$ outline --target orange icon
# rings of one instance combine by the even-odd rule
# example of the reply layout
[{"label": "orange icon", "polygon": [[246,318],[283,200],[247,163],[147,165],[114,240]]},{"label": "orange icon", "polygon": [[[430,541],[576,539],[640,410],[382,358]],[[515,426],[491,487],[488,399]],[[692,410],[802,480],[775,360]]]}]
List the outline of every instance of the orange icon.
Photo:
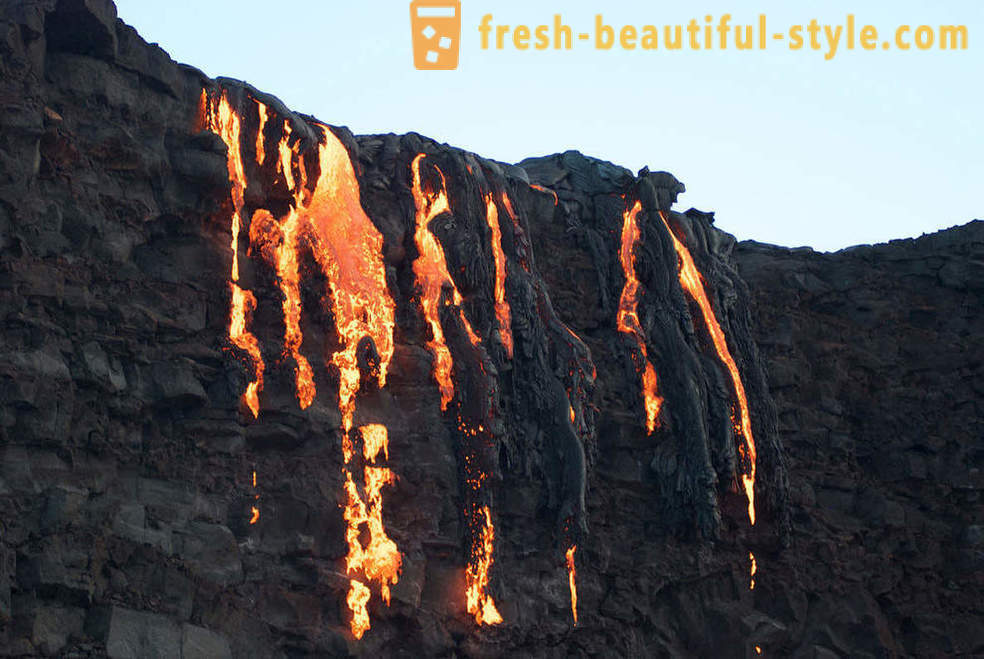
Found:
[{"label": "orange icon", "polygon": [[461,27],[461,0],[413,0],[410,5],[415,67],[420,70],[455,70],[458,65]]}]

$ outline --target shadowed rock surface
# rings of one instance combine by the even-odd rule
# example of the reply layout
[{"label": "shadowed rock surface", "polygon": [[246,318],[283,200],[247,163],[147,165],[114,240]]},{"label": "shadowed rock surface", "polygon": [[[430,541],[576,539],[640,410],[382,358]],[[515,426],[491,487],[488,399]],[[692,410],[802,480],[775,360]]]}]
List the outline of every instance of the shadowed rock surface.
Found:
[{"label": "shadowed rock surface", "polygon": [[[391,607],[370,603],[372,629],[357,643],[349,632],[337,376],[326,364],[338,344],[321,274],[307,262],[302,288],[304,352],[313,367],[319,396],[303,411],[294,395],[292,358],[282,358],[284,323],[274,271],[241,242],[241,281],[260,301],[251,324],[268,368],[257,421],[239,402],[253,371],[229,341],[230,203],[225,144],[199,125],[200,92],[224,90],[243,121],[247,211],[283,212],[290,197],[272,162],[254,164],[259,100],[271,108],[264,141],[272,151],[287,120],[313,164],[314,121],[254,88],[179,65],[120,21],[110,0],[0,1],[0,649],[11,656],[622,656],[795,654],[801,656],[980,653],[982,589],[982,270],[982,223],[912,241],[827,255],[742,243],[714,228],[712,215],[670,210],[683,186],[668,173],[632,172],[573,152],[506,166],[414,135],[358,136],[333,128],[356,166],[364,209],[382,235],[388,288],[396,303],[396,350],[385,389],[363,387],[355,422],[387,424],[396,485],[385,489],[385,526],[404,556]],[[442,308],[442,323],[454,360],[455,399],[443,414],[412,266],[416,254],[410,162],[422,152],[425,187],[445,177],[451,209],[430,222],[481,345],[472,346],[453,305]],[[747,390],[758,454],[758,523],[749,528],[731,417],[734,394],[696,310],[677,280],[677,257],[659,210],[693,254]],[[471,535],[464,515],[466,456],[474,456],[493,477],[481,495],[495,519],[496,543],[490,590],[506,622],[482,628],[464,610],[464,572]],[[623,211],[637,199],[642,205],[636,274],[642,285],[638,316],[665,401],[661,425],[648,436],[632,342],[614,322],[625,280],[619,258]],[[508,359],[493,311],[494,266],[485,194],[498,204],[516,354]],[[579,625],[572,628],[564,551],[577,542]],[[457,417],[488,422],[480,442],[462,435]],[[749,590],[749,551],[757,558],[756,589]]]}]

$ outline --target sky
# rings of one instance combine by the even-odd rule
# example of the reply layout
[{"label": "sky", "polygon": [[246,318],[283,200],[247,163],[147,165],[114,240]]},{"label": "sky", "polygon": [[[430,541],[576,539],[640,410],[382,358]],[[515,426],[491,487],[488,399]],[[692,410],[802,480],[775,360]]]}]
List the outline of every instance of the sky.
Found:
[{"label": "sky", "polygon": [[[984,84],[984,3],[977,0],[815,2],[701,0],[695,3],[614,0],[537,2],[509,0],[463,0],[460,64],[456,71],[418,71],[413,67],[409,2],[310,0],[116,0],[120,17],[178,61],[196,66],[208,75],[239,78],[281,98],[290,108],[360,133],[417,132],[496,160],[508,162],[574,149],[637,171],[643,167],[671,172],[688,186],[676,206],[716,212],[716,225],[742,239],[825,250],[915,236],[984,217]],[[879,29],[879,43],[899,25],[966,24],[969,38],[967,50],[846,50],[843,40],[831,60],[823,58],[828,49],[791,51],[783,42],[770,41],[765,51],[711,50],[594,50],[591,40],[570,50],[482,50],[478,26],[484,14],[492,14],[492,24],[551,24],[557,12],[576,33],[593,31],[597,13],[612,27],[675,24],[731,13],[733,24],[757,24],[759,14],[766,14],[770,34],[816,18],[821,24],[844,25],[848,14]]]}]

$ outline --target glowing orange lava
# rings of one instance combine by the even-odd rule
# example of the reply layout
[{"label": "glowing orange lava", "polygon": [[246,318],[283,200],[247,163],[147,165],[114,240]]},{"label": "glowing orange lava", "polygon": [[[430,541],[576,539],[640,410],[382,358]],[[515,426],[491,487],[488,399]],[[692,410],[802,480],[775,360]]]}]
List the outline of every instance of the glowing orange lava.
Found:
[{"label": "glowing orange lava", "polygon": [[370,589],[357,580],[352,579],[350,582],[350,588],[347,597],[347,604],[353,613],[353,618],[351,624],[351,629],[354,636],[357,640],[362,638],[365,632],[370,629],[370,621],[367,608],[367,605],[371,595]]},{"label": "glowing orange lava", "polygon": [[559,199],[557,194],[555,191],[533,183],[530,187],[539,191],[551,194],[554,198],[555,206],[559,206]]},{"label": "glowing orange lava", "polygon": [[740,413],[740,430],[746,442],[739,445],[739,452],[747,465],[747,473],[742,474],[742,480],[748,501],[748,514],[751,525],[755,524],[754,488],[756,471],[756,448],[752,432],[749,409],[743,384],[735,362],[728,347],[725,335],[715,316],[713,309],[704,289],[703,280],[688,249],[674,234],[664,213],[658,212],[672,239],[679,258],[679,278],[682,286],[699,307],[709,334],[719,357],[730,375],[734,388]]},{"label": "glowing orange lava", "polygon": [[385,386],[388,369],[394,352],[393,332],[395,324],[395,304],[388,290],[382,254],[383,237],[362,208],[359,184],[349,156],[344,146],[326,126],[320,126],[324,139],[319,149],[320,175],[309,205],[303,211],[311,227],[316,259],[331,283],[333,310],[337,331],[343,347],[332,356],[332,362],[339,370],[339,407],[343,417],[343,429],[347,432],[351,428],[355,396],[361,385],[357,348],[364,337],[371,338],[379,357],[377,379],[380,387]]},{"label": "glowing orange lava", "polygon": [[473,542],[473,560],[466,569],[466,590],[467,612],[475,616],[477,624],[493,625],[502,623],[503,619],[499,613],[492,598],[487,592],[489,581],[489,571],[493,563],[494,531],[489,506],[483,506],[477,512],[478,522],[481,526],[481,530]]},{"label": "glowing orange lava", "polygon": [[635,258],[634,249],[640,238],[641,234],[636,218],[642,209],[641,203],[637,200],[633,207],[623,213],[623,226],[621,240],[620,259],[626,281],[622,291],[617,318],[618,330],[631,336],[635,339],[641,355],[642,364],[637,363],[637,370],[642,374],[642,385],[647,428],[650,435],[655,429],[664,399],[658,393],[657,377],[653,366],[648,357],[645,338],[638,315],[638,304],[640,283],[635,272]]},{"label": "glowing orange lava", "polygon": [[576,571],[575,564],[575,553],[578,546],[574,545],[566,551],[566,558],[569,581],[571,608],[574,626],[576,626],[578,621],[577,606]]},{"label": "glowing orange lava", "polygon": [[260,351],[258,340],[247,328],[247,320],[252,314],[256,307],[256,299],[252,292],[242,289],[235,283],[230,283],[231,295],[231,308],[229,334],[232,343],[249,354],[253,362],[255,371],[255,378],[253,382],[249,383],[243,395],[243,399],[253,414],[254,418],[258,417],[259,407],[258,395],[263,386],[264,364]]},{"label": "glowing orange lava", "polygon": [[751,563],[750,570],[750,590],[754,590],[755,586],[755,576],[757,569],[757,565],[755,557],[753,553],[749,551],[749,558]]},{"label": "glowing orange lava", "polygon": [[511,326],[511,309],[506,297],[505,283],[507,274],[506,259],[502,245],[502,234],[498,217],[498,210],[491,192],[486,195],[487,215],[487,221],[492,233],[492,245],[495,267],[494,306],[502,343],[506,350],[507,356],[511,359],[513,355],[513,340]]},{"label": "glowing orange lava", "polygon": [[232,343],[249,354],[254,366],[254,381],[248,384],[242,399],[256,418],[259,412],[258,396],[263,386],[264,365],[257,339],[247,328],[247,317],[256,307],[255,295],[238,287],[239,273],[238,240],[242,221],[246,180],[240,146],[241,124],[240,119],[230,106],[227,96],[224,91],[215,107],[206,91],[202,90],[202,105],[207,128],[221,137],[227,147],[227,165],[233,209],[230,225],[230,247],[232,251],[232,261],[230,277],[230,288],[231,292],[229,336]]},{"label": "glowing orange lava", "polygon": [[[441,182],[439,191],[427,192],[423,189],[420,173],[420,162],[426,155],[421,153],[416,156],[412,163],[412,187],[416,210],[415,243],[419,254],[412,267],[421,290],[421,304],[425,318],[431,328],[432,338],[427,344],[434,355],[434,375],[441,392],[441,407],[444,411],[454,395],[454,386],[451,375],[453,360],[446,343],[439,315],[442,287],[449,286],[452,290],[452,302],[459,306],[463,300],[449,273],[443,250],[428,225],[437,216],[450,210],[446,189],[446,182],[442,171],[435,167]],[[472,343],[476,345],[480,342],[463,313],[458,313]]]},{"label": "glowing orange lava", "polygon": [[[260,512],[258,507],[255,505],[251,507],[251,517],[249,521],[250,525],[256,524],[260,516]],[[256,472],[255,469],[252,473],[252,487],[255,489],[257,485],[257,479]],[[254,498],[258,501],[259,499],[259,495],[255,493]]]}]

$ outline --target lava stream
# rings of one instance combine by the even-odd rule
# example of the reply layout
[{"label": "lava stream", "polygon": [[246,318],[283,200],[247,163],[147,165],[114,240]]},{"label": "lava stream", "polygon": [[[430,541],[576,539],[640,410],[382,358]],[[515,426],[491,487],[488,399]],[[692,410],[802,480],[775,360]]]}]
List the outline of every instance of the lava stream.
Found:
[{"label": "lava stream", "polygon": [[259,165],[263,165],[265,158],[265,151],[264,132],[268,117],[267,106],[262,103],[258,103],[259,121],[256,140],[256,160]]},{"label": "lava stream", "polygon": [[626,281],[621,294],[617,318],[618,330],[634,338],[641,354],[642,364],[637,364],[637,370],[641,373],[647,428],[651,435],[655,429],[663,401],[658,392],[657,378],[654,367],[648,358],[645,336],[642,329],[638,314],[638,307],[640,283],[635,272],[635,258],[634,249],[641,236],[637,217],[642,208],[641,203],[637,200],[633,207],[623,213],[623,226],[621,240],[620,259]]},{"label": "lava stream", "polygon": [[511,309],[506,297],[506,290],[505,285],[507,274],[507,263],[502,244],[502,234],[498,216],[498,210],[491,192],[486,195],[487,215],[487,221],[492,233],[492,247],[495,265],[494,307],[502,343],[510,360],[513,355],[513,339],[511,327]]},{"label": "lava stream", "polygon": [[350,588],[346,600],[349,607],[353,614],[353,618],[351,624],[351,629],[354,636],[357,640],[361,639],[365,632],[370,629],[370,622],[367,605],[371,595],[371,591],[363,584],[357,580],[353,579],[350,582]]},{"label": "lava stream", "polygon": [[503,619],[497,609],[493,599],[487,592],[489,581],[489,572],[493,563],[494,531],[489,506],[484,506],[475,511],[471,527],[480,526],[480,532],[473,538],[472,558],[466,570],[466,590],[467,612],[475,616],[476,624],[494,625],[502,623]]},{"label": "lava stream", "polygon": [[452,290],[452,303],[459,306],[459,315],[473,345],[477,345],[479,340],[467,319],[460,310],[462,298],[449,273],[443,250],[428,225],[437,216],[450,210],[444,175],[440,168],[435,167],[441,182],[439,191],[424,192],[420,174],[420,162],[426,155],[421,153],[416,156],[412,163],[412,189],[416,210],[414,239],[419,254],[413,265],[413,270],[421,290],[421,304],[425,318],[431,328],[432,338],[427,344],[434,355],[434,375],[441,392],[441,409],[445,411],[454,394],[454,384],[451,376],[453,360],[445,339],[439,315],[442,287],[449,286]]},{"label": "lava stream", "polygon": [[749,551],[749,558],[751,563],[750,568],[750,590],[754,590],[755,586],[755,575],[757,571],[757,565],[755,557],[753,553]]},{"label": "lava stream", "polygon": [[223,92],[215,108],[206,91],[202,90],[202,104],[206,128],[220,136],[227,147],[227,165],[233,209],[230,224],[230,246],[232,253],[232,261],[230,277],[230,288],[231,292],[229,336],[232,343],[249,354],[254,366],[254,381],[248,384],[243,396],[243,400],[256,418],[259,412],[258,396],[263,386],[264,364],[257,339],[247,328],[247,317],[256,307],[255,295],[238,287],[239,273],[238,243],[242,219],[246,181],[240,146],[241,121],[229,104],[227,95]]},{"label": "lava stream", "polygon": [[682,286],[699,306],[706,326],[720,360],[725,365],[733,384],[740,412],[739,427],[745,440],[744,444],[739,444],[739,452],[747,465],[748,473],[743,473],[741,478],[748,501],[748,514],[751,525],[755,524],[754,488],[756,472],[756,448],[752,432],[749,409],[743,384],[735,362],[729,350],[724,332],[717,320],[704,288],[702,277],[688,249],[674,234],[664,213],[658,211],[673,241],[679,260],[679,278]]},{"label": "lava stream", "polygon": [[566,551],[566,560],[568,573],[570,594],[571,608],[574,626],[578,624],[577,601],[576,572],[575,563],[575,554],[577,546],[573,545]]}]

